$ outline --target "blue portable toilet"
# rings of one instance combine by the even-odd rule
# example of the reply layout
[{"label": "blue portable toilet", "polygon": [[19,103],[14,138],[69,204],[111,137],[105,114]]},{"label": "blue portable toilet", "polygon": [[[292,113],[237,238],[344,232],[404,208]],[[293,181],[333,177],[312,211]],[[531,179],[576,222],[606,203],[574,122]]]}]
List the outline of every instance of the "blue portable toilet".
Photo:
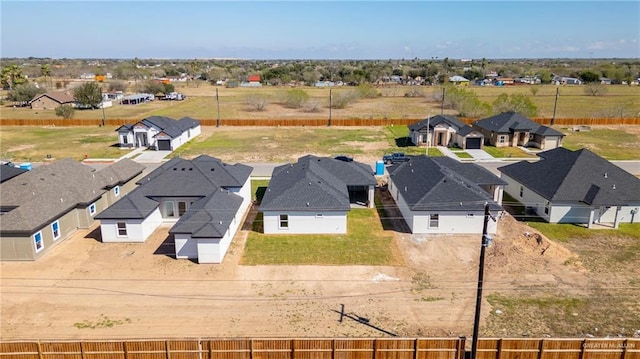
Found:
[{"label": "blue portable toilet", "polygon": [[30,170],[28,171],[32,170],[32,164],[28,162],[20,164],[19,168],[25,170]]},{"label": "blue portable toilet", "polygon": [[384,163],[382,160],[378,160],[376,163],[376,168],[375,175],[380,176],[384,175],[384,172],[385,168]]}]

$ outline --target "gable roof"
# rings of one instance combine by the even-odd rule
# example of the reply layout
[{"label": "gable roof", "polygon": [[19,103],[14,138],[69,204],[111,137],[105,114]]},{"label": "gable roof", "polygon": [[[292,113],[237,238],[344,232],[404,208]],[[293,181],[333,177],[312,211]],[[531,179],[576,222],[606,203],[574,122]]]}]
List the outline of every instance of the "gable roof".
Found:
[{"label": "gable roof", "polygon": [[502,208],[492,200],[492,196],[481,188],[480,185],[502,185],[506,183],[485,169],[472,163],[461,163],[452,159],[444,157],[435,158],[423,156],[412,156],[410,161],[391,166],[389,170],[390,178],[410,209],[414,211],[457,211],[480,210],[484,209],[485,203],[489,203],[492,210],[498,210]]},{"label": "gable roof", "polygon": [[104,178],[104,186],[108,188],[114,187],[117,185],[121,185],[126,183],[143,172],[146,167],[130,159],[125,158],[97,171]]},{"label": "gable roof", "polygon": [[37,95],[32,99],[28,103],[30,104],[35,101],[42,97],[47,97],[56,102],[63,104],[68,103],[72,103],[76,101],[74,96],[70,93],[66,91],[58,91],[54,92],[49,92],[42,94]]},{"label": "gable roof", "polygon": [[32,233],[59,217],[78,206],[86,206],[100,198],[106,191],[104,186],[113,182],[92,168],[69,158],[36,167],[26,173],[0,184],[0,204],[4,207],[16,207],[2,216],[0,232],[25,232]]},{"label": "gable roof", "polygon": [[547,126],[541,125],[516,112],[510,111],[508,112],[504,112],[494,116],[479,120],[474,122],[473,125],[486,130],[498,133],[511,133],[515,131],[527,131],[546,136],[565,136],[562,133]]},{"label": "gable roof", "polygon": [[[137,123],[141,123],[148,127],[155,127],[170,137],[174,138],[179,136],[186,131],[192,128],[194,128],[200,125],[200,121],[193,119],[189,117],[184,117],[178,120],[163,116],[152,116],[142,120]],[[117,131],[123,128],[122,125]]]},{"label": "gable roof", "polygon": [[145,218],[158,207],[159,202],[153,199],[160,197],[190,197],[198,200],[208,196],[212,193],[221,189],[236,188],[242,187],[251,175],[252,167],[241,164],[229,165],[216,158],[205,155],[202,155],[192,160],[188,160],[180,158],[173,158],[142,178],[137,182],[140,186],[123,198],[96,216],[99,219],[134,219]]},{"label": "gable roof", "polygon": [[377,184],[372,170],[365,165],[356,161],[348,162],[341,161],[331,158],[308,155],[298,159],[298,163],[283,165],[275,168],[270,182],[261,204],[260,210],[295,210],[304,211],[327,210],[350,210],[350,204],[348,186],[368,186]]},{"label": "gable roof", "polygon": [[429,131],[433,129],[438,125],[443,123],[448,125],[454,128],[459,135],[465,136],[473,132],[475,130],[473,128],[459,120],[457,117],[449,115],[437,115],[425,119],[415,123],[409,125],[408,127],[410,131],[420,131],[424,129],[429,125]]},{"label": "gable roof", "polygon": [[640,202],[640,180],[634,176],[592,152],[586,149],[572,151],[562,147],[539,153],[540,160],[536,162],[523,161],[498,168],[499,171],[519,182],[551,202],[579,202],[591,205],[621,205]]},{"label": "gable roof", "polygon": [[4,182],[8,180],[26,172],[27,172],[27,170],[9,165],[0,165],[0,183]]},{"label": "gable roof", "polygon": [[462,76],[456,75],[455,76],[449,77],[449,81],[452,82],[466,82],[470,81]]},{"label": "gable roof", "polygon": [[189,234],[194,238],[222,238],[226,233],[243,201],[241,197],[224,189],[220,189],[213,192],[207,196],[195,202],[191,206],[182,216],[171,229],[169,233],[173,234],[178,233],[185,233]]}]

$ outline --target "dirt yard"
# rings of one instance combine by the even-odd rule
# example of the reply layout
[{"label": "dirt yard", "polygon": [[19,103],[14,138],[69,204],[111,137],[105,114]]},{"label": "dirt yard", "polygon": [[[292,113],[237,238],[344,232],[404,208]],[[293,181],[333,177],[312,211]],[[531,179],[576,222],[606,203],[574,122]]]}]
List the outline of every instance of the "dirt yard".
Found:
[{"label": "dirt yard", "polygon": [[[104,244],[99,241],[99,230],[83,231],[58,246],[37,262],[1,262],[1,300],[0,336],[4,339],[26,339],[192,337],[204,336],[219,337],[339,337],[430,336],[441,337],[471,335],[472,331],[480,240],[479,236],[425,236],[403,233],[399,225],[395,243],[405,258],[405,265],[395,267],[361,266],[244,266],[241,261],[247,231],[239,232],[223,263],[218,265],[199,265],[187,260],[176,260],[171,257],[172,245],[167,239],[168,227],[160,228],[145,244]],[[487,251],[486,293],[533,284],[559,283],[582,286],[589,280],[579,264],[562,265],[572,255],[567,249],[544,240],[539,245],[533,236],[525,236],[527,227],[505,216],[500,222],[500,232],[513,237],[497,236]],[[492,310],[485,300],[483,318]],[[342,304],[346,316],[340,321]]]}]

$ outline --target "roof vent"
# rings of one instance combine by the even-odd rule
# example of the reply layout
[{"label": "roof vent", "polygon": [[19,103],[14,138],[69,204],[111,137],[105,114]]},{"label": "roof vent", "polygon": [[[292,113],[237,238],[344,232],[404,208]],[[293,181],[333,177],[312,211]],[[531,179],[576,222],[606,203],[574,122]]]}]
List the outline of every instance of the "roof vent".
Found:
[{"label": "roof vent", "polygon": [[412,167],[411,172],[412,174],[414,171]]},{"label": "roof vent", "polygon": [[309,207],[310,205],[310,203],[308,202],[306,202],[306,206]]},{"label": "roof vent", "polygon": [[192,168],[187,169],[190,171],[191,171],[194,169]]},{"label": "roof vent", "polygon": [[178,168],[173,168],[174,171],[178,170],[176,169]]},{"label": "roof vent", "polygon": [[404,189],[405,193],[408,189],[407,186],[405,186]]},{"label": "roof vent", "polygon": [[210,171],[214,171],[216,169],[212,168],[211,167]]},{"label": "roof vent", "polygon": [[219,221],[219,224],[222,225],[224,223],[221,221]]},{"label": "roof vent", "polygon": [[604,176],[604,178],[608,178],[608,175],[605,171]]},{"label": "roof vent", "polygon": [[182,171],[186,171],[185,170],[184,166],[183,168],[181,168]]},{"label": "roof vent", "polygon": [[309,186],[311,186],[312,182],[309,182]]},{"label": "roof vent", "polygon": [[613,191],[614,190],[616,189],[616,185],[614,183],[612,186]]},{"label": "roof vent", "polygon": [[61,203],[64,202],[63,198],[60,198],[60,201]]}]

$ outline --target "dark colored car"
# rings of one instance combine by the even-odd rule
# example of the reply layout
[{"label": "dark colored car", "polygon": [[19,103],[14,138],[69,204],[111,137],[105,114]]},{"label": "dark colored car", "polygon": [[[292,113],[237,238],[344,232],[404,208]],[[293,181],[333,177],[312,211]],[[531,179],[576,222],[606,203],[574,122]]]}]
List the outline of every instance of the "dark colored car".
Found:
[{"label": "dark colored car", "polygon": [[334,159],[339,160],[345,162],[352,162],[353,160],[353,158],[349,156],[344,155],[341,155],[334,157]]},{"label": "dark colored car", "polygon": [[404,155],[406,154],[399,152],[383,156],[383,160],[385,164],[391,164],[409,161],[411,159],[408,157]]}]

